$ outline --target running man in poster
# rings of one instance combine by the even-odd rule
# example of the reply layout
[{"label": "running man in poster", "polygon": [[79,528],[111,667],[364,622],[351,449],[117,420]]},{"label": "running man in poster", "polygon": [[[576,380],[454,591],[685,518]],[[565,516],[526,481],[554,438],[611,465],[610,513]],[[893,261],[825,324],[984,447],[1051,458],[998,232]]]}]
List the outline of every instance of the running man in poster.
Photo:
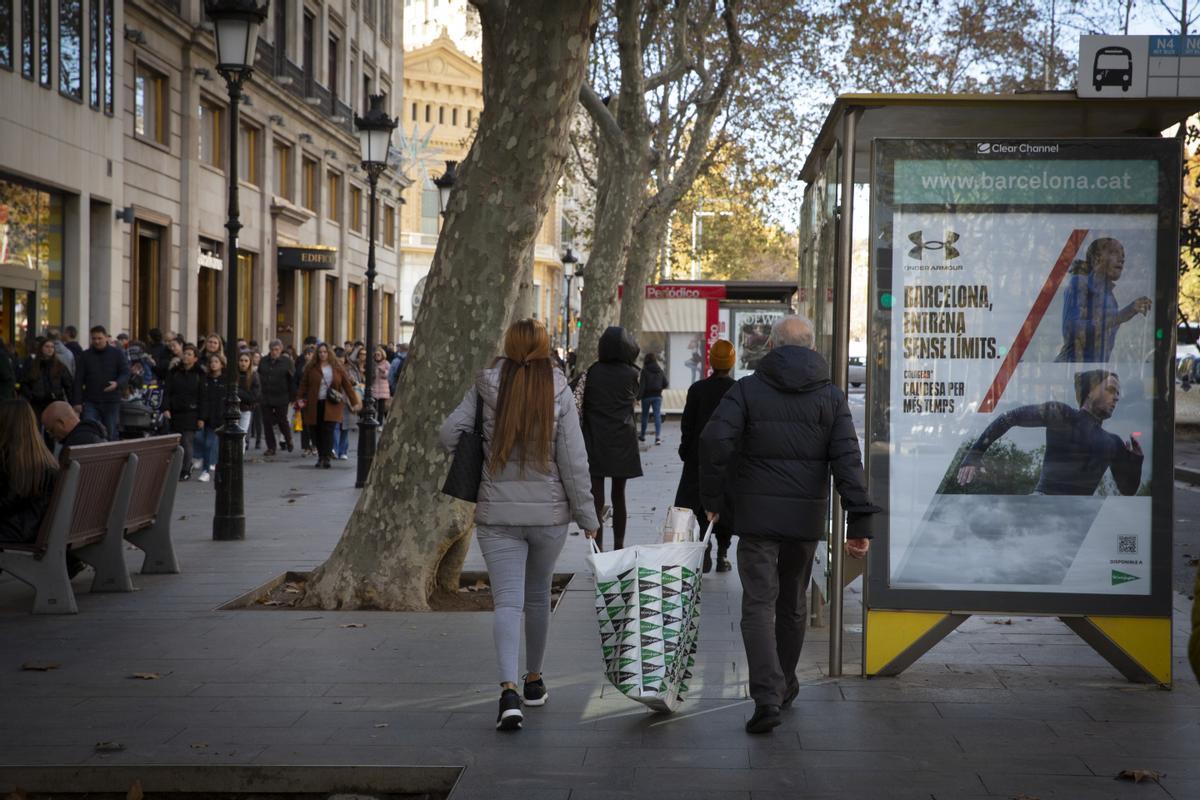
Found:
[{"label": "running man in poster", "polygon": [[1117,374],[1104,370],[1092,370],[1075,374],[1075,387],[1079,409],[1054,401],[1018,407],[1000,415],[986,428],[962,460],[957,476],[958,485],[965,486],[971,483],[981,469],[980,464],[987,449],[1013,426],[1046,428],[1046,445],[1040,476],[1033,494],[1048,495],[1094,495],[1106,471],[1110,471],[1118,491],[1123,495],[1135,495],[1140,487],[1143,461],[1143,451],[1134,436],[1127,443],[1118,436],[1103,430],[1103,422],[1112,417],[1120,400],[1120,384]]},{"label": "running man in poster", "polygon": [[1118,328],[1139,314],[1146,315],[1153,304],[1148,297],[1142,295],[1121,309],[1112,289],[1122,276],[1125,265],[1125,249],[1116,238],[1097,238],[1088,246],[1085,259],[1074,263],[1065,289],[1062,316],[1063,345],[1055,360],[1059,362],[1080,362],[1107,363],[1112,353]]}]

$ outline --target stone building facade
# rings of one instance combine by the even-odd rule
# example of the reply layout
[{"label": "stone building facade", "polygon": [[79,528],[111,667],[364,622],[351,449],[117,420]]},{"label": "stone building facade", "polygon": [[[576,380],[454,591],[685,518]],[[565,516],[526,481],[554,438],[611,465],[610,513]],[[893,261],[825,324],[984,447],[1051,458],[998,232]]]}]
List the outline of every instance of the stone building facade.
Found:
[{"label": "stone building facade", "polygon": [[[98,324],[139,337],[155,327],[194,339],[212,330],[225,332],[228,101],[224,82],[215,70],[211,26],[204,21],[201,0],[0,0],[0,213],[0,335],[22,351],[28,338],[49,326]],[[400,115],[403,60],[401,41],[403,3],[393,0],[274,0],[260,36],[255,73],[246,88],[237,145],[242,229],[238,251],[239,335],[264,342],[276,336],[297,346],[306,334],[334,342],[365,337],[368,190],[352,116],[365,110],[368,94],[385,93],[391,114]],[[396,341],[400,331],[401,195],[406,179],[390,169],[380,181],[377,245],[379,341]]]}]

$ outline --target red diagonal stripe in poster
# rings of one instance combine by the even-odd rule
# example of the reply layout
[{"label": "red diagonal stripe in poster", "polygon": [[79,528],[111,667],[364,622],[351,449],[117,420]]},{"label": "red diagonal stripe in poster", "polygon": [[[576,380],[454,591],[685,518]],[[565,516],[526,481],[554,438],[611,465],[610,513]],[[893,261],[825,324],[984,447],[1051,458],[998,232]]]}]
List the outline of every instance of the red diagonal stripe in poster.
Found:
[{"label": "red diagonal stripe in poster", "polygon": [[990,387],[978,409],[979,413],[988,413],[994,410],[1060,285],[1089,230],[1076,228],[1069,237],[1055,264],[1040,291]]}]

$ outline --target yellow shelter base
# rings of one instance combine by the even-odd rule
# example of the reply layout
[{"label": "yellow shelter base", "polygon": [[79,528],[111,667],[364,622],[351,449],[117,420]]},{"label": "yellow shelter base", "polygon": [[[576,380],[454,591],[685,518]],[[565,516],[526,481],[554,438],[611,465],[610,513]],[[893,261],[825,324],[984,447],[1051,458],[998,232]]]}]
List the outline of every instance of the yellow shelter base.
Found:
[{"label": "yellow shelter base", "polygon": [[[1094,616],[1064,617],[1060,620],[1132,682],[1157,684],[1169,689],[1172,682],[1172,633],[1170,617],[1112,617]],[[941,612],[867,609],[864,635],[864,671],[867,676],[894,676],[900,674],[968,618],[969,614]]]}]

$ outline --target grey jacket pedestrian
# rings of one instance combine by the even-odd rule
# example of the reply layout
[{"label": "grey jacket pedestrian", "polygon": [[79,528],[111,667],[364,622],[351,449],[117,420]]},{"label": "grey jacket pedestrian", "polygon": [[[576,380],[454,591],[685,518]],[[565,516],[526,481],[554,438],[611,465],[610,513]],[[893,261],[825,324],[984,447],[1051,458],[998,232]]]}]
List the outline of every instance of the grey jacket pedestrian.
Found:
[{"label": "grey jacket pedestrian", "polygon": [[481,372],[463,400],[441,426],[440,443],[447,453],[453,452],[462,433],[472,430],[474,426],[477,397],[483,400],[483,425],[485,465],[475,512],[475,524],[491,526],[543,526],[564,525],[573,520],[583,530],[596,530],[599,526],[591,491],[587,456],[573,394],[561,372],[553,371],[556,417],[548,470],[542,471],[535,463],[528,463],[521,469],[519,445],[515,447],[503,469],[493,475],[485,464],[490,458],[490,443],[493,437],[501,369],[497,366]]}]

